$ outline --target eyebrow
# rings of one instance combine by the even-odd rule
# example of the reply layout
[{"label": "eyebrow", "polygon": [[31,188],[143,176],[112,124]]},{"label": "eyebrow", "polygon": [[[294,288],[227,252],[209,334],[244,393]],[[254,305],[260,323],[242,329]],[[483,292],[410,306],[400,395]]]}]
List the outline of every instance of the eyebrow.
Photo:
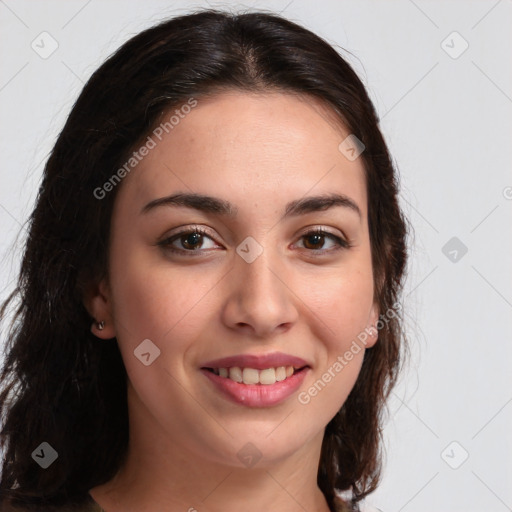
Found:
[{"label": "eyebrow", "polygon": [[[141,214],[145,214],[159,207],[166,206],[181,206],[197,210],[206,213],[232,218],[236,218],[238,212],[238,208],[228,201],[212,196],[194,193],[183,193],[179,192],[172,195],[152,200],[141,209]],[[283,218],[301,215],[319,211],[323,211],[335,207],[344,207],[357,213],[360,219],[362,219],[362,213],[357,203],[347,196],[342,194],[334,193],[314,196],[310,196],[289,202],[286,206]]]}]

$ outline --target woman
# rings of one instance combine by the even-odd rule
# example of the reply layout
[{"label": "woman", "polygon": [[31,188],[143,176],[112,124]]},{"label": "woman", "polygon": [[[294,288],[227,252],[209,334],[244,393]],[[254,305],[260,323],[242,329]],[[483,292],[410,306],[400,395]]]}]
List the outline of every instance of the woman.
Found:
[{"label": "woman", "polygon": [[377,487],[380,473],[381,412],[399,371],[403,341],[399,303],[406,260],[406,222],[397,202],[397,179],[371,101],[356,74],[331,46],[311,32],[281,17],[262,13],[234,14],[208,10],[172,19],[143,32],[126,43],[94,73],[77,100],[48,161],[30,225],[17,289],[3,306],[3,317],[12,301],[19,300],[7,343],[0,398],[3,421],[1,438],[5,456],[0,485],[2,510],[69,510],[118,512],[170,510],[227,511],[241,508],[321,511],[358,510],[360,501]]}]

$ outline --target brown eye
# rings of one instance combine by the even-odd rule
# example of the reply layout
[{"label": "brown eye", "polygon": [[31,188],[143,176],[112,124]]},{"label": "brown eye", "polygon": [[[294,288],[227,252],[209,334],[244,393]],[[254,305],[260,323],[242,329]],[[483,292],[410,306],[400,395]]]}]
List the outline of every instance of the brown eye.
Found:
[{"label": "brown eye", "polygon": [[180,239],[182,244],[184,248],[194,250],[198,248],[199,247],[192,247],[198,245],[202,240],[203,235],[197,232],[193,232],[185,235],[181,235],[179,239]]},{"label": "brown eye", "polygon": [[[320,234],[314,233],[315,234],[311,234],[304,237],[305,241],[306,241],[304,245],[309,249],[321,249],[316,245],[323,244],[324,242],[325,236]],[[316,247],[311,247],[311,245],[315,246]]]},{"label": "brown eye", "polygon": [[206,249],[202,251],[205,239],[214,240],[207,233],[206,231],[198,227],[192,229],[184,230],[157,243],[157,245],[161,246],[167,251],[183,254],[190,253],[198,253],[205,252]]},{"label": "brown eye", "polygon": [[[306,233],[300,238],[304,239],[304,248],[309,249],[310,251],[323,253],[330,252],[351,247],[351,246],[347,241],[340,237],[324,230],[320,229],[317,229]],[[335,247],[330,249],[324,249],[321,247],[325,244],[326,238],[335,241]]]}]

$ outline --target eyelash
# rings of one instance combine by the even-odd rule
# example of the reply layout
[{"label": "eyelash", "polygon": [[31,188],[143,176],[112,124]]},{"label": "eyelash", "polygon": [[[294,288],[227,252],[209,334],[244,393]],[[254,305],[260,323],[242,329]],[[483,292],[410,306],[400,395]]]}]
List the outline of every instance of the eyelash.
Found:
[{"label": "eyelash", "polygon": [[[200,249],[194,250],[177,249],[171,246],[174,241],[186,235],[197,234],[203,235],[213,240],[209,233],[198,225],[197,227],[186,229],[167,238],[157,243],[157,245],[162,247],[167,251],[177,254],[190,256],[193,257],[202,252]],[[327,236],[336,242],[338,246],[337,248],[324,250],[320,249],[309,249],[308,252],[313,252],[312,256],[321,256],[327,253],[332,253],[340,250],[352,248],[352,246],[349,242],[340,237],[320,228],[315,228],[301,235],[300,239],[316,235],[321,236]]]}]

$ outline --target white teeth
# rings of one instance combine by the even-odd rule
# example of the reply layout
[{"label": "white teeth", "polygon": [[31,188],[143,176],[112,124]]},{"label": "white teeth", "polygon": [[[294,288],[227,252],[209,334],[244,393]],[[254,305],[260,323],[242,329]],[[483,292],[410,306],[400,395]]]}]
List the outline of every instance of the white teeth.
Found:
[{"label": "white teeth", "polygon": [[[286,379],[287,375],[286,368],[284,367],[280,367],[276,369],[275,373],[275,377],[276,381],[282,381]],[[292,368],[292,373],[290,374],[293,374],[293,367],[290,368]]]},{"label": "white teeth", "polygon": [[236,382],[241,383],[243,379],[242,374],[242,370],[238,367],[233,367],[229,369],[229,377],[230,379],[235,381]]},{"label": "white teeth", "polygon": [[276,370],[272,368],[268,368],[270,369],[261,370],[259,374],[259,382],[262,384],[268,385],[275,384],[276,380]]},{"label": "white teeth", "polygon": [[259,373],[257,369],[248,368],[244,368],[242,373],[243,377],[243,383],[246,384],[258,384],[259,382]]},{"label": "white teeth", "polygon": [[284,380],[290,377],[294,374],[294,366],[281,366],[281,367],[259,370],[251,368],[243,368],[237,367],[213,369],[214,373],[222,377],[227,378],[239,383],[243,383],[249,385],[259,384],[266,385],[271,385]]}]

